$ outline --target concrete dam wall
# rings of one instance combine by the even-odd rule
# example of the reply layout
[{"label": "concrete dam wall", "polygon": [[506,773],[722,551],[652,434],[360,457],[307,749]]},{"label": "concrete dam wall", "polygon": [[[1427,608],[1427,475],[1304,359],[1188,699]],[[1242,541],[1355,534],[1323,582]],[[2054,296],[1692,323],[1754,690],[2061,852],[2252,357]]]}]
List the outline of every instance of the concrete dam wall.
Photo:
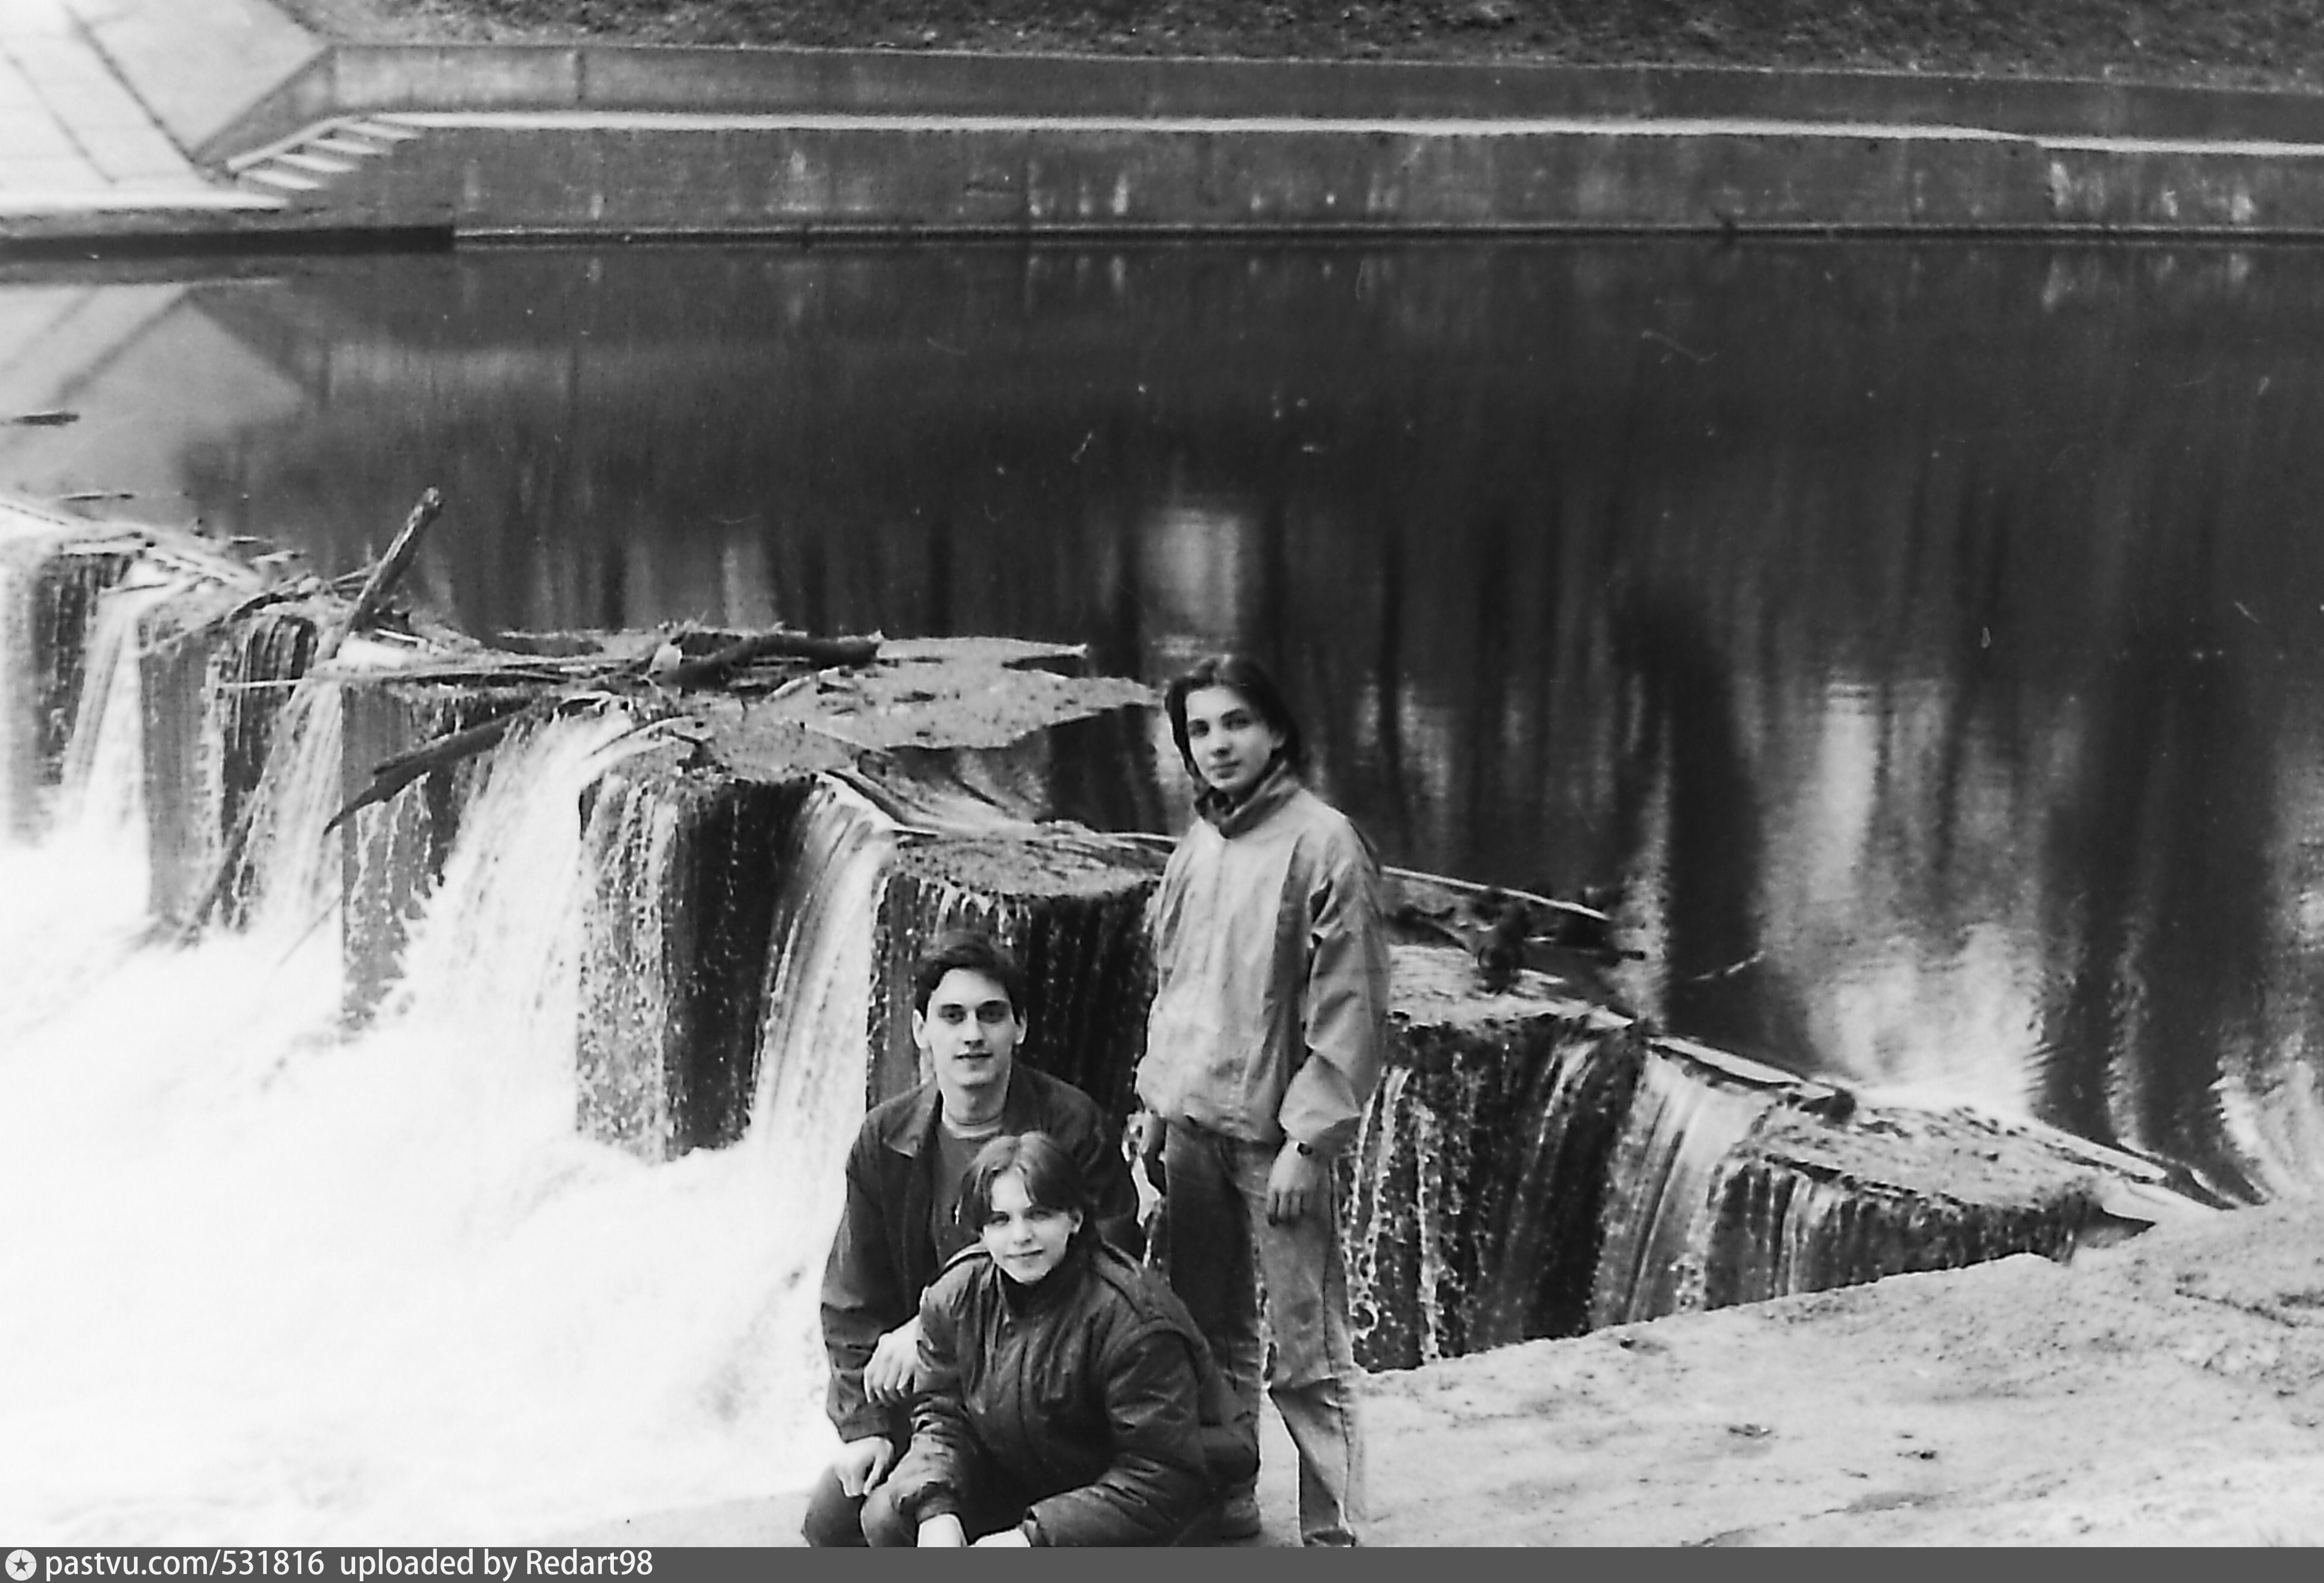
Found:
[{"label": "concrete dam wall", "polygon": [[[732,1144],[751,1126],[782,1125],[789,1060],[851,1062],[870,1101],[918,1080],[905,1000],[908,964],[933,934],[964,922],[988,927],[1021,953],[1031,977],[1027,1058],[1125,1114],[1150,988],[1143,915],[1164,847],[1129,836],[1158,805],[1148,688],[1090,673],[1079,650],[987,639],[839,644],[798,634],[576,633],[522,654],[395,621],[345,637],[346,589],[285,573],[249,549],[0,505],[0,814],[23,838],[76,796],[140,800],[157,928],[233,930],[282,898],[339,935],[344,1017],[358,1023],[394,1006],[419,909],[480,846],[509,838],[472,818],[493,777],[524,773],[524,753],[582,726],[624,746],[569,809],[581,857],[571,888],[492,927],[530,930],[578,961],[572,1001],[517,1009],[565,1025],[576,1130],[650,1162]],[[1512,1343],[2032,1251],[2054,1258],[2140,1228],[2171,1199],[2163,1168],[2057,1134],[1968,1113],[1889,1106],[1645,1027],[1552,965],[1487,991],[1468,952],[1416,930],[1395,946],[1389,1062],[1341,1183],[1361,1362],[1380,1370]],[[1395,876],[1412,909],[1434,895],[1428,876]]]}]

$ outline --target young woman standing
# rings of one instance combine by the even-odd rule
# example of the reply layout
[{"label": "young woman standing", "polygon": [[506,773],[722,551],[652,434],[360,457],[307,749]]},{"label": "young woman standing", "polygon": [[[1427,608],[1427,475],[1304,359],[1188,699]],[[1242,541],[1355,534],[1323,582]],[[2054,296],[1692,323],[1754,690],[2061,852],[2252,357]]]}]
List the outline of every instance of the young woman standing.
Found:
[{"label": "young woman standing", "polygon": [[[1299,1528],[1306,1544],[1355,1544],[1364,1512],[1363,1461],[1333,1163],[1352,1141],[1379,1075],[1388,999],[1388,961],[1378,862],[1355,826],[1303,784],[1304,746],[1298,727],[1271,677],[1247,656],[1206,659],[1169,686],[1165,702],[1176,745],[1198,786],[1197,818],[1172,856],[1152,912],[1158,984],[1138,1078],[1139,1149],[1160,1161],[1167,1192],[1165,1270],[1255,1421],[1267,1340],[1274,1342],[1267,1387],[1298,1450]],[[1230,1497],[1224,1530],[1231,1537],[1259,1531],[1254,1489]]]}]

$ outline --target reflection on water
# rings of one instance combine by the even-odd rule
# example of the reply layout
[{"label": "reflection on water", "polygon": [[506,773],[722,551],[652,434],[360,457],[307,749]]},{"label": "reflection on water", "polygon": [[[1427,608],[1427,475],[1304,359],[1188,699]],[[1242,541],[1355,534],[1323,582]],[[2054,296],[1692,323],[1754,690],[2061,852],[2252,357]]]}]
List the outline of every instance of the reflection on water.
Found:
[{"label": "reflection on water", "polygon": [[0,412],[74,409],[68,428],[0,427],[0,488],[133,491],[113,510],[273,538],[339,571],[382,544],[427,484],[451,500],[419,590],[471,631],[704,620],[908,634],[987,631],[1088,643],[1103,667],[1157,679],[1192,653],[1236,643],[1275,661],[1305,709],[1328,784],[1397,863],[1541,886],[1616,885],[1645,961],[1628,988],[1666,1025],[1793,1067],[1983,1102],[2189,1162],[2229,1191],[2270,1196],[2324,1184],[2316,1002],[2324,998],[2324,732],[2316,709],[2324,667],[2324,260],[2309,251],[1683,242],[1300,249],[607,249],[277,262],[96,277],[46,268],[0,274]]}]

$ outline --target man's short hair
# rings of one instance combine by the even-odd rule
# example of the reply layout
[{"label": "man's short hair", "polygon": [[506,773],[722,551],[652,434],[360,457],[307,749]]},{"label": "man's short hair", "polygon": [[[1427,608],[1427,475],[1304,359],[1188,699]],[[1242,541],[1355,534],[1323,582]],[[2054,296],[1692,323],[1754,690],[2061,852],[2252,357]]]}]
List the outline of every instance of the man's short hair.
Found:
[{"label": "man's short hair", "polygon": [[957,930],[942,936],[917,960],[912,977],[914,1009],[924,1015],[934,990],[952,970],[967,970],[984,976],[999,985],[1007,995],[1012,1014],[1020,1020],[1025,1017],[1028,980],[1018,958],[989,934],[980,930]]}]

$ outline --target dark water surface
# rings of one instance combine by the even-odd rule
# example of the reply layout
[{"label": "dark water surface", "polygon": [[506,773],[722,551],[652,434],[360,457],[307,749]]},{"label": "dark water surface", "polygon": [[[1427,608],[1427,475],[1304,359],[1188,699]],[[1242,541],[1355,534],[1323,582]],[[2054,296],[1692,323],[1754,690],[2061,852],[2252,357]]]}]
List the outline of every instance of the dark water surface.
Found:
[{"label": "dark water surface", "polygon": [[2324,1010],[2324,255],[2307,250],[1677,241],[1337,248],[530,250],[76,272],[54,265],[0,273],[0,413],[75,409],[70,427],[0,427],[0,487],[38,496],[122,488],[119,514],[272,537],[336,572],[379,548],[427,484],[450,500],[417,590],[470,631],[639,625],[676,618],[916,635],[986,632],[1088,643],[1103,668],[1158,680],[1195,652],[1240,644],[1274,662],[1305,713],[1325,785],[1398,864],[1548,889],[1616,884],[1643,963],[1624,987],[1667,1026],[1792,1068],[1976,1100],[2183,1161],[2229,1194],[2271,1197],[2324,1186],[2318,1013]]}]

